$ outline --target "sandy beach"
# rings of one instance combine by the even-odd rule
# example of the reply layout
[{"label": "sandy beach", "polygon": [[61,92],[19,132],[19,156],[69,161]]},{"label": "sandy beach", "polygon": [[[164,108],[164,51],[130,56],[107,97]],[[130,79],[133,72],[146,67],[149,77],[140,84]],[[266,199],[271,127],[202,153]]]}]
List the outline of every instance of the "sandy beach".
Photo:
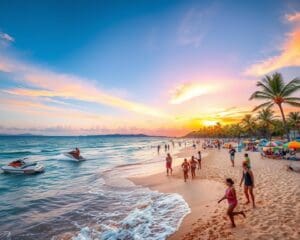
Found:
[{"label": "sandy beach", "polygon": [[[186,184],[183,180],[183,174],[181,168],[177,165],[182,162],[184,157],[196,156],[196,151],[190,148],[186,148],[174,157],[175,167],[173,172],[173,176],[166,176],[165,172],[141,178],[130,178],[134,183],[138,185],[146,186],[154,190],[166,193],[177,193],[183,196],[183,197],[190,207],[191,211],[183,220],[177,232],[169,237],[170,240],[181,239],[187,240],[198,239],[269,239],[300,239],[300,174],[292,172],[286,170],[286,167],[290,162],[282,160],[261,159],[260,153],[248,152],[251,160],[252,169],[255,177],[255,194],[257,207],[253,209],[251,204],[245,205],[245,198],[243,192],[243,187],[239,187],[242,171],[242,164],[244,152],[237,153],[235,158],[236,166],[233,168],[230,163],[227,149],[215,150],[206,150],[207,156],[202,159],[202,169],[197,171],[197,177],[192,180],[190,178]],[[237,227],[232,229],[226,215],[227,202],[217,203],[218,199],[222,197],[226,188],[223,180],[227,177],[231,177],[235,182],[235,186],[239,202],[237,209],[245,211],[247,217],[245,219],[239,216],[235,218]]]}]

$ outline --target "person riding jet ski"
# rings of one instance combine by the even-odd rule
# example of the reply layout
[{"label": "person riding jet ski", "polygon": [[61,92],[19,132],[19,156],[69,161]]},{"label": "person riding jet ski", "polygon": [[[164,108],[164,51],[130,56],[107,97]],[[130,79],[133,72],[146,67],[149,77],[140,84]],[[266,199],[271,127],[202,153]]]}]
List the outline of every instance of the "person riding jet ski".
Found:
[{"label": "person riding jet ski", "polygon": [[23,160],[19,159],[19,160],[14,161],[8,164],[8,166],[16,167],[20,167],[26,164],[25,163]]},{"label": "person riding jet ski", "polygon": [[75,158],[78,159],[80,158],[80,152],[79,148],[76,147],[75,150],[74,150],[68,153],[71,155]]}]

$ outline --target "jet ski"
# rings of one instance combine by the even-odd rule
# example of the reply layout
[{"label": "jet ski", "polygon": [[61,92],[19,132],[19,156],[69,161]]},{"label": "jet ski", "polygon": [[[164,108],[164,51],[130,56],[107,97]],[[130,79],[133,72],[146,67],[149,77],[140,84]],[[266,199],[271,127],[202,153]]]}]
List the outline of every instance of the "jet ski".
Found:
[{"label": "jet ski", "polygon": [[4,173],[10,173],[25,174],[29,174],[40,173],[44,171],[44,167],[41,163],[35,162],[30,162],[32,163],[27,162],[26,163],[24,159],[21,159],[14,161],[5,166],[2,166],[1,168]]},{"label": "jet ski", "polygon": [[71,158],[69,159],[77,162],[84,161],[86,160],[86,159],[80,155],[81,156],[77,157],[72,154],[68,152],[64,153],[63,154],[63,155],[69,158]]}]

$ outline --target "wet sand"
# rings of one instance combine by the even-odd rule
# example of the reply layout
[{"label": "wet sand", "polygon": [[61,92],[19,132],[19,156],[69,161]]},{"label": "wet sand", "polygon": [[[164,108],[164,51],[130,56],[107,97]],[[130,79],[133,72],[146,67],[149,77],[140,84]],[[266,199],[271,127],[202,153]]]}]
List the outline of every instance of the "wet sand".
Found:
[{"label": "wet sand", "polygon": [[[245,198],[243,192],[243,187],[239,186],[242,170],[241,166],[244,152],[236,154],[236,166],[232,168],[229,160],[228,149],[215,150],[207,150],[208,155],[202,161],[202,169],[196,172],[197,176],[194,180],[189,179],[186,184],[183,180],[183,175],[180,167],[175,167],[172,176],[166,176],[165,172],[141,178],[132,178],[131,180],[138,185],[142,185],[161,192],[172,193],[178,193],[182,195],[191,208],[191,213],[186,216],[179,228],[169,239],[173,240],[178,239],[188,240],[199,239],[241,239],[245,240],[256,239],[300,239],[300,174],[292,172],[286,170],[286,166],[291,162],[283,160],[261,159],[260,154],[249,152],[252,168],[255,178],[255,191],[257,207],[254,210],[250,204],[244,206]],[[232,229],[226,215],[227,204],[226,200],[217,205],[217,200],[223,196],[226,188],[223,180],[229,176],[236,182],[235,187],[237,192],[239,203],[237,210],[244,210],[248,218],[245,219],[239,216],[235,217],[237,227]],[[175,164],[179,165],[182,161],[184,157],[197,156],[196,151],[190,148],[186,148],[174,157]]]}]

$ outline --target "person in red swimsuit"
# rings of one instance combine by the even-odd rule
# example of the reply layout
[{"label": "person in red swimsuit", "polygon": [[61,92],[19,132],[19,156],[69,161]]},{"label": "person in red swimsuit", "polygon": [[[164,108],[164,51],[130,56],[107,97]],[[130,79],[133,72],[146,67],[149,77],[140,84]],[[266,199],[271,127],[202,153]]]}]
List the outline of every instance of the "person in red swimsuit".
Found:
[{"label": "person in red swimsuit", "polygon": [[171,176],[172,174],[172,170],[173,172],[172,167],[172,158],[170,154],[168,152],[166,159],[166,167],[167,177],[169,174],[169,170],[170,172]]},{"label": "person in red swimsuit", "polygon": [[225,194],[218,202],[218,203],[222,202],[225,199],[227,199],[228,203],[229,207],[228,205],[227,215],[229,216],[232,226],[232,227],[236,227],[234,220],[234,216],[237,215],[242,215],[245,217],[246,217],[244,212],[242,211],[238,212],[234,212],[234,210],[238,203],[236,195],[236,192],[233,185],[234,185],[234,181],[230,178],[227,178],[226,180],[226,184],[228,187],[226,190]]}]

